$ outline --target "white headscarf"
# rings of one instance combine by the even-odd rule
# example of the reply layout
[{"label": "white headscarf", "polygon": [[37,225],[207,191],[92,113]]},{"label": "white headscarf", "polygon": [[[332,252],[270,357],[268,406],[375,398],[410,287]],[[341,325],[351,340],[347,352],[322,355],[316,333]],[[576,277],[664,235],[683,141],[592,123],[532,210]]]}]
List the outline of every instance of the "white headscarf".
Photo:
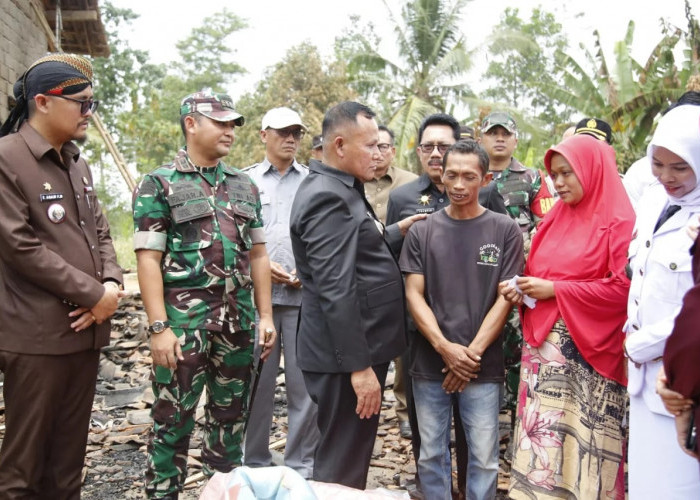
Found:
[{"label": "white headscarf", "polygon": [[696,177],[696,186],[690,192],[679,198],[669,195],[670,203],[684,207],[695,207],[700,206],[700,106],[694,105],[682,105],[673,109],[661,118],[653,137],[647,149],[647,153],[650,163],[653,163],[652,150],[654,146],[663,147],[674,153],[686,161],[693,170]]}]

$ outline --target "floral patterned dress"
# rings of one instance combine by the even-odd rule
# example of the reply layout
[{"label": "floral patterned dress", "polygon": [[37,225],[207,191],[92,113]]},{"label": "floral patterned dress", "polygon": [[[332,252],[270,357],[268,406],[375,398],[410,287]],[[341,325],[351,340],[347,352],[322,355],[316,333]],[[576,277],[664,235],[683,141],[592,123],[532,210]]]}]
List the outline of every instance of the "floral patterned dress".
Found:
[{"label": "floral patterned dress", "polygon": [[623,420],[626,408],[626,390],[624,386],[599,374],[584,360],[573,341],[563,321],[559,319],[545,341],[537,348],[524,344],[523,349],[514,444],[515,448],[511,473],[510,499],[542,499],[561,498],[586,500],[597,499],[624,499],[624,437]]}]

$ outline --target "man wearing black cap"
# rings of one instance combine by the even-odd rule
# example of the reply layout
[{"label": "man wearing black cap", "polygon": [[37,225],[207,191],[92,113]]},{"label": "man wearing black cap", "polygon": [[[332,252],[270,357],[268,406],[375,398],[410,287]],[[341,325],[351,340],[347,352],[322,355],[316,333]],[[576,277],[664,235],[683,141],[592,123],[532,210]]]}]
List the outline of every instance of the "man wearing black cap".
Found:
[{"label": "man wearing black cap", "polygon": [[595,118],[584,118],[577,123],[574,130],[574,134],[582,134],[589,135],[599,140],[607,142],[608,144],[612,144],[612,131],[610,125],[603,120]]},{"label": "man wearing black cap", "polygon": [[318,161],[322,161],[323,157],[322,140],[322,135],[315,135],[312,139],[311,154],[311,158]]},{"label": "man wearing black cap", "polygon": [[108,228],[93,187],[92,175],[74,142],[86,139],[89,119],[97,107],[92,88],[92,66],[84,57],[68,54],[51,54],[36,61],[18,80],[14,87],[16,106],[0,130],[0,316],[0,369],[4,373],[5,430],[0,457],[0,498],[39,498],[72,499],[80,497],[81,475],[99,360],[99,349],[109,343],[110,317],[117,308],[122,278]]},{"label": "man wearing black cap", "polygon": [[150,326],[153,388],[155,399],[152,412],[153,421],[146,474],[146,493],[149,498],[176,499],[185,481],[189,441],[200,396],[207,386],[207,400],[201,458],[205,475],[210,476],[216,471],[227,472],[242,463],[242,442],[252,369],[255,332],[254,298],[259,318],[261,358],[267,358],[277,335],[272,320],[270,263],[266,250],[259,190],[247,175],[224,164],[221,159],[227,155],[234,140],[234,127],[243,125],[245,119],[236,112],[229,95],[198,92],[182,100],[180,112],[186,147],[178,152],[173,163],[158,168],[145,176],[134,193],[134,245],[137,257],[139,283]]}]

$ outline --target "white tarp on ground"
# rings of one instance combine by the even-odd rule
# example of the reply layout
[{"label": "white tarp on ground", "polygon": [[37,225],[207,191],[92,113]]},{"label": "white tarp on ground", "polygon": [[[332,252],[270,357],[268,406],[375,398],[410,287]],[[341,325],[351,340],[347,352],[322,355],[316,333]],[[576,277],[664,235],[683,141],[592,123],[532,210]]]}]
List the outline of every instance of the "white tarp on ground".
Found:
[{"label": "white tarp on ground", "polygon": [[258,468],[240,467],[228,473],[217,473],[210,479],[202,492],[199,500],[371,500],[406,499],[410,498],[407,492],[390,491],[382,488],[362,491],[336,484],[307,481],[291,468],[284,466]]}]

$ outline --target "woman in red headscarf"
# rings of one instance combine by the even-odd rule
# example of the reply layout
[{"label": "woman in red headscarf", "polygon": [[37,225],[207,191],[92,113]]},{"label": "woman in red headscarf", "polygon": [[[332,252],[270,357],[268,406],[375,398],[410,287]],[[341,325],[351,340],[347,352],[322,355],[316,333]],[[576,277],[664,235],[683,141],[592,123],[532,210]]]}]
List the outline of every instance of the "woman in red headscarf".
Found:
[{"label": "woman in red headscarf", "polygon": [[560,199],[547,215],[533,239],[524,277],[516,279],[517,286],[501,283],[501,293],[512,302],[522,304],[524,296],[536,299],[534,308],[521,307],[524,340],[510,491],[510,498],[624,498],[623,420],[626,400],[623,349],[625,315],[629,281],[625,273],[626,257],[634,222],[634,213],[617,172],[614,150],[607,143],[585,135],[575,135],[552,148],[545,154],[545,165],[553,180]]}]

